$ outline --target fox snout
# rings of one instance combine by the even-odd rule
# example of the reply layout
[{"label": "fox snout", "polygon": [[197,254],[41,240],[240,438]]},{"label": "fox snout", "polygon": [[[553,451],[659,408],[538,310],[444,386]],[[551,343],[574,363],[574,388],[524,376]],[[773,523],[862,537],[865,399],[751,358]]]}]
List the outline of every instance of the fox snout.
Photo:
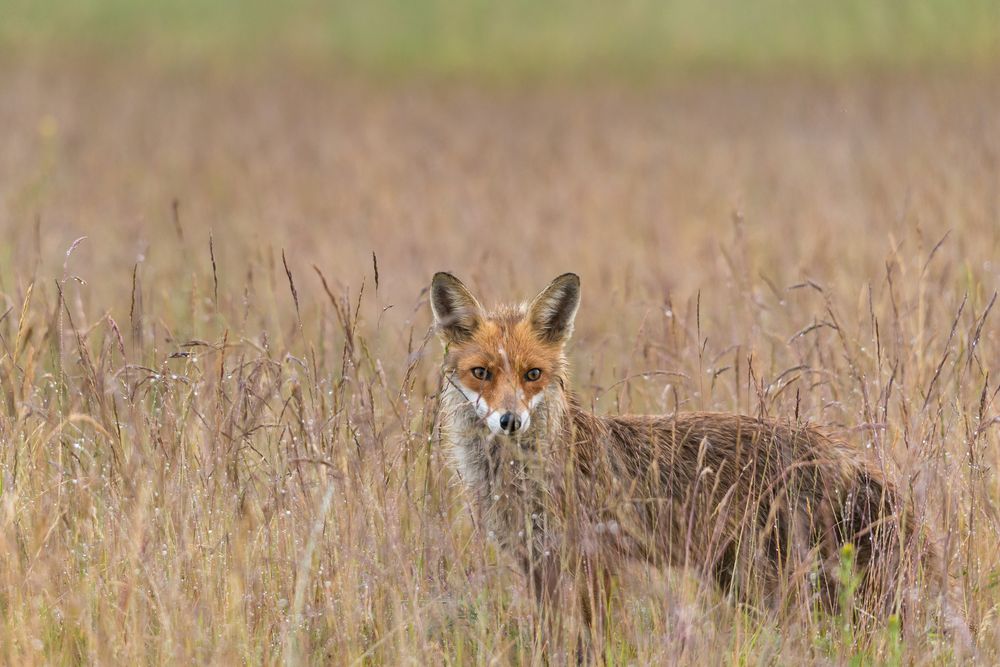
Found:
[{"label": "fox snout", "polygon": [[498,410],[490,414],[487,420],[487,424],[492,434],[497,435],[512,436],[526,430],[530,424],[531,418],[530,412],[527,410],[517,412]]},{"label": "fox snout", "polygon": [[531,416],[530,411],[526,409],[517,411],[500,409],[493,410],[487,415],[486,422],[492,434],[500,436],[513,436],[523,432],[527,429],[531,422]]},{"label": "fox snout", "polygon": [[499,422],[501,429],[510,433],[513,433],[519,430],[521,426],[521,419],[512,413],[510,412],[506,412],[500,417]]}]

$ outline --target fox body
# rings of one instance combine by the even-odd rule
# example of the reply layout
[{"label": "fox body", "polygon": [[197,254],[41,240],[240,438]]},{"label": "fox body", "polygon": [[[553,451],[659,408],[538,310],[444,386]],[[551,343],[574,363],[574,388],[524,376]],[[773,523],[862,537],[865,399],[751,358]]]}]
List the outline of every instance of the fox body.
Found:
[{"label": "fox body", "polygon": [[[696,412],[669,416],[597,416],[581,408],[570,390],[564,346],[570,336],[580,299],[579,277],[571,273],[558,277],[530,303],[487,312],[455,276],[439,272],[432,282],[431,305],[447,350],[443,366],[442,425],[461,479],[470,491],[484,526],[521,564],[542,607],[554,604],[559,581],[569,578],[575,581],[587,625],[601,622],[610,577],[624,560],[695,568],[743,604],[779,608],[805,593],[836,606],[836,568],[849,542],[860,578],[855,600],[874,618],[883,618],[907,596],[903,574],[919,560],[932,575],[941,569],[927,563],[932,553],[912,525],[909,509],[883,474],[852,447],[809,425],[733,414]],[[960,619],[953,629],[964,641],[969,633]],[[902,558],[908,552],[923,554],[917,560]]]}]

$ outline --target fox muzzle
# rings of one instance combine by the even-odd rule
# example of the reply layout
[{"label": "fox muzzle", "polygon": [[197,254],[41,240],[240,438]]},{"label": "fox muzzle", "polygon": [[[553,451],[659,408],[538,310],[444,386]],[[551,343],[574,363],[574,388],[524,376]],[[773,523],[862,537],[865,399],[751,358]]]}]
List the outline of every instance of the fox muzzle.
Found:
[{"label": "fox muzzle", "polygon": [[520,429],[522,425],[521,418],[509,411],[500,416],[499,423],[502,430],[510,434],[512,434]]}]

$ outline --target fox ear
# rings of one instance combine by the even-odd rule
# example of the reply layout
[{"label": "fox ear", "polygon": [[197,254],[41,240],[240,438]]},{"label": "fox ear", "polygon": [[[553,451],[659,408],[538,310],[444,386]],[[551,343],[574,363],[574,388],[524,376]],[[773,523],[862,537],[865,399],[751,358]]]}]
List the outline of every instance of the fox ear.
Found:
[{"label": "fox ear", "polygon": [[574,320],[580,303],[580,279],[575,273],[566,273],[556,278],[538,295],[534,298],[529,306],[528,313],[532,326],[547,343],[562,343],[569,339],[573,331]]},{"label": "fox ear", "polygon": [[431,288],[431,305],[436,323],[443,338],[448,342],[461,342],[470,338],[482,320],[482,307],[459,279],[447,272],[437,272],[433,278]]}]

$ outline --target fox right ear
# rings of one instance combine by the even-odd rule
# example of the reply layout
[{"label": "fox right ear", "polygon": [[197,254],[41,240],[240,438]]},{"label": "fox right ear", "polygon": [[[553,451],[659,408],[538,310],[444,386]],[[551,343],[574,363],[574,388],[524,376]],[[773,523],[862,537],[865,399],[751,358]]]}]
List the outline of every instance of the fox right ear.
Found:
[{"label": "fox right ear", "polygon": [[533,328],[546,342],[562,344],[566,342],[572,334],[574,321],[580,302],[580,279],[576,274],[566,273],[553,280],[528,306],[528,315]]},{"label": "fox right ear", "polygon": [[459,279],[447,272],[439,272],[434,275],[431,287],[431,305],[435,320],[441,334],[447,342],[461,342],[469,339],[482,320],[482,307]]}]

